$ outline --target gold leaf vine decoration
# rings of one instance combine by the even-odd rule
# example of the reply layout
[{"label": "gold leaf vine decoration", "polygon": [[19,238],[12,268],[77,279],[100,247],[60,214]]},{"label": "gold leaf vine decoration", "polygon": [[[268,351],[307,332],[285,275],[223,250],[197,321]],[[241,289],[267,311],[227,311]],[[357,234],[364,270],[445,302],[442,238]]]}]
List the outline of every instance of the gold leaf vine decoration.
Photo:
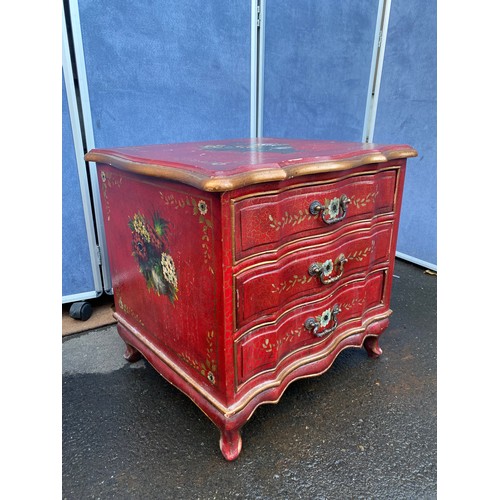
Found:
[{"label": "gold leaf vine decoration", "polygon": [[283,281],[279,285],[271,284],[272,288],[271,293],[280,293],[291,290],[296,284],[305,284],[310,282],[313,278],[313,276],[304,275],[300,277],[298,275],[294,275],[291,279]]},{"label": "gold leaf vine decoration", "polygon": [[262,349],[266,352],[270,353],[275,349],[279,349],[282,345],[288,342],[292,342],[296,338],[300,337],[302,332],[302,328],[297,328],[297,329],[286,333],[283,337],[272,343],[267,337],[262,344]]},{"label": "gold leaf vine decoration", "polygon": [[376,191],[372,192],[365,196],[361,198],[357,198],[356,196],[352,196],[351,199],[351,203],[357,207],[357,208],[364,207],[369,203],[375,203],[376,197],[377,197],[379,193],[378,188]]},{"label": "gold leaf vine decoration", "polygon": [[270,227],[278,231],[283,227],[288,224],[295,226],[301,223],[305,220],[310,220],[318,217],[318,214],[312,216],[308,211],[300,209],[298,213],[294,214],[290,214],[286,210],[281,220],[276,219],[270,214],[268,215],[270,222]]},{"label": "gold leaf vine decoration", "polygon": [[126,313],[137,321],[140,325],[145,326],[143,322],[136,312],[129,307],[128,306],[122,299],[121,295],[115,290],[115,295],[117,296],[118,300],[118,304],[120,308],[121,309]]},{"label": "gold leaf vine decoration", "polygon": [[107,193],[109,188],[114,187],[112,186],[120,187],[122,183],[122,176],[117,176],[108,172],[101,171],[102,190],[105,203],[106,211],[106,215],[108,222],[110,219],[110,206]]},{"label": "gold leaf vine decoration", "polygon": [[201,245],[203,253],[204,261],[212,275],[215,274],[212,263],[212,254],[210,250],[210,238],[209,231],[212,231],[212,239],[213,237],[213,224],[210,217],[208,204],[203,200],[197,200],[193,197],[187,196],[183,199],[179,199],[171,194],[167,195],[161,192],[160,191],[160,196],[167,206],[173,206],[176,210],[181,209],[192,209],[192,215],[199,217],[199,223],[203,225],[202,229],[203,233],[201,238],[202,242]]},{"label": "gold leaf vine decoration", "polygon": [[[290,290],[298,284],[303,285],[309,283],[315,276],[301,275],[303,276],[295,275],[291,278],[283,281],[277,285],[273,283],[271,286],[272,288],[271,293],[277,293],[279,294]],[[362,250],[357,250],[347,255],[347,261],[352,260],[360,262],[368,255],[374,251],[375,247],[375,242],[376,241],[372,240],[371,244]]]},{"label": "gold leaf vine decoration", "polygon": [[341,307],[341,308],[346,310],[347,311],[348,311],[357,306],[362,306],[364,303],[364,298],[355,297],[351,302],[342,304]]},{"label": "gold leaf vine decoration", "polygon": [[212,330],[207,333],[206,342],[207,340],[206,356],[206,360],[201,363],[194,359],[186,352],[178,354],[179,358],[185,362],[194,369],[199,372],[202,376],[207,378],[212,385],[215,385],[216,381],[217,364],[216,363],[214,342],[215,336],[215,332]]},{"label": "gold leaf vine decoration", "polygon": [[347,255],[347,260],[356,260],[354,261],[360,262],[368,255],[374,251],[375,247],[375,242],[376,241],[372,240],[371,245],[368,246],[362,250],[357,250]]}]

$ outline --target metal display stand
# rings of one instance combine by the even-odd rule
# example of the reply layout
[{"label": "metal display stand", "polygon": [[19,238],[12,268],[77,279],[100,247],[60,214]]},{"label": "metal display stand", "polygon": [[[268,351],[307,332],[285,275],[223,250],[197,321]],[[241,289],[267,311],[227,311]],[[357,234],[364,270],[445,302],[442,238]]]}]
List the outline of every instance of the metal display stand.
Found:
[{"label": "metal display stand", "polygon": [[[86,72],[78,5],[77,0],[70,0],[69,6],[74,48],[75,59],[78,77],[83,126],[82,134],[84,135],[86,144],[86,150],[85,152],[95,147]],[[94,210],[96,229],[99,244],[98,249],[99,263],[101,267],[102,280],[104,291],[109,294],[112,294],[112,287],[111,278],[104,226],[101,201],[99,195],[99,185],[95,163],[89,162],[90,181],[92,188],[92,199]]]},{"label": "metal display stand", "polygon": [[[69,303],[99,297],[103,291],[99,258],[99,249],[95,235],[95,229],[92,211],[91,198],[87,177],[86,166],[83,158],[84,150],[81,133],[79,112],[73,76],[68,37],[65,18],[63,14],[62,64],[64,81],[64,88],[67,98],[67,103],[77,171],[79,190],[75,187],[71,192],[63,192],[63,199],[73,198],[69,201],[74,204],[80,204],[83,214],[85,229],[82,235],[77,235],[86,239],[78,245],[78,252],[84,254],[88,250],[90,259],[83,261],[84,272],[86,276],[84,289],[76,289],[73,282],[63,287],[62,303]],[[75,272],[82,274],[81,269],[75,270],[63,260],[63,279]],[[72,161],[68,158],[63,158],[63,168],[73,168]],[[62,237],[74,238],[77,236],[67,234]],[[79,194],[82,199],[77,199]],[[72,280],[78,282],[83,280]],[[78,260],[78,256],[73,260]]]}]

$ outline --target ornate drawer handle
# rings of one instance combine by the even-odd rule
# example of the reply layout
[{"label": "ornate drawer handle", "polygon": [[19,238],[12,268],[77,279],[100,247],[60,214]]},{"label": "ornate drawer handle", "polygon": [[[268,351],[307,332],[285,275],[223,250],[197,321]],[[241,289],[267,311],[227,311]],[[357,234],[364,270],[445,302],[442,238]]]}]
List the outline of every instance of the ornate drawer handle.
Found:
[{"label": "ornate drawer handle", "polygon": [[[316,336],[320,338],[333,332],[336,328],[338,324],[337,320],[337,316],[341,310],[337,303],[332,308],[324,311],[321,315],[315,318],[311,317],[305,320],[304,326],[307,330],[311,331]],[[318,331],[320,327],[326,327],[333,319],[333,325],[320,332]]]},{"label": "ornate drawer handle", "polygon": [[[319,276],[321,283],[326,285],[335,282],[339,280],[343,274],[344,268],[344,264],[348,262],[348,260],[344,254],[340,254],[334,262],[330,259],[322,263],[317,262],[310,265],[309,270],[309,274],[312,276]],[[328,278],[336,267],[338,269],[336,274],[332,277]]]},{"label": "ornate drawer handle", "polygon": [[[340,198],[333,198],[327,205],[323,205],[318,201],[314,201],[310,204],[309,211],[312,215],[316,215],[320,213],[323,221],[327,224],[332,224],[341,221],[346,217],[348,204],[352,201],[343,193]],[[329,215],[328,219],[324,216]]]}]

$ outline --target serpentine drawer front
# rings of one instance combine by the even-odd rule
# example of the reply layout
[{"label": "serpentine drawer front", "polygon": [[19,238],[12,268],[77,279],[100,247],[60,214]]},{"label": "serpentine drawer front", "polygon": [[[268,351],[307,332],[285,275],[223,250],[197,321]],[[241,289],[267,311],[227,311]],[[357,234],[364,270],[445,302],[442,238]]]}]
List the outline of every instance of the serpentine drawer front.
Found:
[{"label": "serpentine drawer front", "polygon": [[315,245],[286,255],[278,260],[250,267],[235,275],[235,288],[238,300],[235,304],[236,329],[240,328],[252,320],[267,321],[279,315],[281,308],[292,306],[316,295],[331,291],[334,287],[353,275],[360,273],[364,274],[375,266],[388,265],[390,244],[392,235],[393,221],[387,221],[376,226],[350,230],[341,236],[335,235],[320,245]]},{"label": "serpentine drawer front", "polygon": [[244,334],[235,341],[235,348],[238,367],[238,387],[251,377],[261,373],[265,379],[265,371],[277,371],[290,356],[300,354],[300,350],[308,349],[309,357],[330,348],[354,328],[359,328],[378,312],[384,311],[384,296],[387,268],[372,273],[364,277],[347,281],[321,300],[307,303],[285,312],[280,320],[269,326],[263,326]]},{"label": "serpentine drawer front", "polygon": [[242,442],[240,430],[259,404],[276,402],[292,380],[323,373],[345,347],[364,347],[372,358],[381,354],[377,339],[389,324],[391,286],[406,159],[417,154],[410,146],[260,138],[91,150],[84,159],[96,162],[100,178],[100,190],[113,285],[118,332],[125,343],[125,357],[132,362],[143,356],[164,378],[186,394],[220,429],[220,447],[225,458],[232,461],[240,454]]},{"label": "serpentine drawer front", "polygon": [[278,247],[295,240],[333,232],[356,221],[372,219],[380,215],[394,212],[395,190],[398,168],[395,167],[362,175],[349,175],[344,172],[333,185],[329,178],[321,182],[304,182],[304,178],[292,189],[271,191],[258,196],[251,195],[234,200],[235,261],[238,261],[259,252],[271,253]]}]

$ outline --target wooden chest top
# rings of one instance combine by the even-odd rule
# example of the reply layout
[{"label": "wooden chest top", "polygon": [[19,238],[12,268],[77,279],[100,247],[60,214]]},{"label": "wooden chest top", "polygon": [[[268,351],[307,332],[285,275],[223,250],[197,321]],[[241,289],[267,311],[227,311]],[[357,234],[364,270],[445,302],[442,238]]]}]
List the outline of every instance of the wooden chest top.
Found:
[{"label": "wooden chest top", "polygon": [[417,152],[409,145],[381,145],[365,143],[269,138],[237,139],[217,141],[151,145],[132,147],[123,147],[108,149],[94,149],[85,156],[86,160],[110,165],[123,170],[185,183],[206,191],[223,192],[254,184],[273,181],[279,181],[298,176],[344,170],[365,164],[385,162],[389,160],[416,156]]}]

